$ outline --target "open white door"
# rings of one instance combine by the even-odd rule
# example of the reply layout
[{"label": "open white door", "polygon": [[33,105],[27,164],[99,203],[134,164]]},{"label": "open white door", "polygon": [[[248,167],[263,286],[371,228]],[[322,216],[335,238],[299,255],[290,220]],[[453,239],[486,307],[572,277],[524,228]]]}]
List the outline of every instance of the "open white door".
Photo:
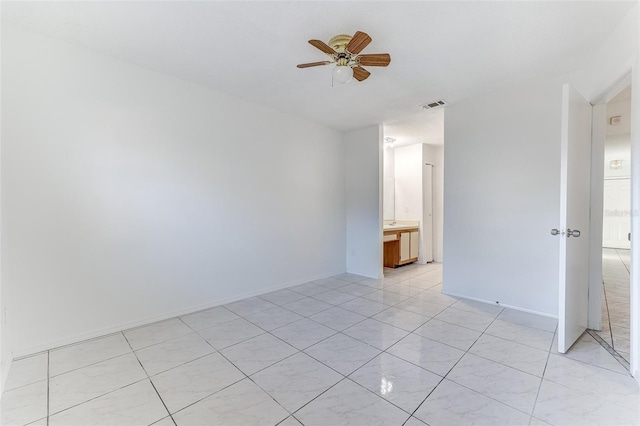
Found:
[{"label": "open white door", "polygon": [[590,176],[591,158],[591,131],[592,105],[573,88],[567,84],[563,85],[561,139],[561,179],[560,228],[551,233],[560,236],[558,352],[565,353],[587,328],[588,307],[589,259]]}]

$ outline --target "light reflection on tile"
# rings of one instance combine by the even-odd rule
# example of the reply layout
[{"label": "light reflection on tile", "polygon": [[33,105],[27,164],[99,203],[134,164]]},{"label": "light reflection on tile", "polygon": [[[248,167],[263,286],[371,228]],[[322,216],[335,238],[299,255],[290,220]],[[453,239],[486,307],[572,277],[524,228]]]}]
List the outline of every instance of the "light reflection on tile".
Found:
[{"label": "light reflection on tile", "polygon": [[410,413],[413,412],[442,379],[441,377],[387,353],[383,353],[350,375],[349,378]]},{"label": "light reflection on tile", "polygon": [[345,425],[401,425],[409,418],[409,414],[396,407],[388,402],[356,384],[348,379],[345,379],[294,414],[306,426]]}]

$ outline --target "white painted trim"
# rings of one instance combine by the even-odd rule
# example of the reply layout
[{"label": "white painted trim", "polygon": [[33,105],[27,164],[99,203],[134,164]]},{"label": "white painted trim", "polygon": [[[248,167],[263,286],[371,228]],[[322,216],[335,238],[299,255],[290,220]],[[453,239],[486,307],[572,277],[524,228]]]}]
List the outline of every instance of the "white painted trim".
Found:
[{"label": "white painted trim", "polygon": [[565,353],[574,342],[573,341],[567,346],[567,338],[566,334],[567,326],[567,241],[564,230],[568,229],[567,219],[568,197],[568,178],[569,132],[569,121],[570,119],[569,110],[571,102],[571,86],[566,82],[562,87],[561,137],[560,146],[560,204],[559,227],[561,233],[559,236],[559,249],[558,312],[558,327],[557,331],[558,349],[559,353]]},{"label": "white painted trim", "polygon": [[593,101],[593,105],[602,104],[606,104],[609,102],[624,89],[632,84],[632,77],[631,72],[627,72],[625,76],[618,80],[617,82],[613,83],[608,91],[594,102]]},{"label": "white painted trim", "polygon": [[516,306],[498,303],[484,299],[471,297],[455,293],[442,291],[442,294],[469,300],[485,303],[489,305],[497,306],[523,312],[534,314],[555,319],[559,319],[557,315],[546,313],[524,308]]},{"label": "white painted trim", "polygon": [[604,179],[604,155],[606,135],[606,104],[598,104],[593,107],[592,122],[591,172],[590,215],[589,282],[588,317],[587,326],[593,330],[601,330],[602,284],[602,249],[603,227],[603,201]]},{"label": "white painted trim", "polygon": [[379,189],[379,262],[380,266],[379,270],[378,277],[373,277],[371,278],[384,279],[384,233],[383,229],[384,219],[384,151],[384,133],[383,124],[378,124],[379,163],[378,183]]},{"label": "white painted trim", "polygon": [[631,273],[630,278],[631,282],[630,295],[630,312],[631,316],[630,327],[630,372],[640,384],[640,51],[636,55],[632,71],[631,122],[631,237],[631,260],[630,265]]},{"label": "white painted trim", "polygon": [[122,323],[112,326],[103,328],[61,339],[55,339],[39,345],[33,346],[17,352],[12,355],[13,359],[34,355],[41,352],[86,341],[138,327],[145,326],[157,322],[196,312],[218,306],[223,305],[247,298],[257,296],[279,290],[284,289],[308,282],[339,275],[346,272],[343,270],[341,271],[318,275],[307,279],[293,281],[285,284],[274,286],[256,291],[249,292],[236,296],[228,298],[220,299],[158,315],[151,316],[132,321]]}]

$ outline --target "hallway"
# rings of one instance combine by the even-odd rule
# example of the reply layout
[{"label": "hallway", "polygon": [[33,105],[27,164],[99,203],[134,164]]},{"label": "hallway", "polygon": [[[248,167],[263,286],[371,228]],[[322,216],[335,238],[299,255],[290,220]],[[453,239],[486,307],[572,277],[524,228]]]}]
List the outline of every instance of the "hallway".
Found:
[{"label": "hallway", "polygon": [[622,357],[629,363],[630,341],[630,250],[603,248],[603,289],[602,320],[602,329],[598,334]]}]

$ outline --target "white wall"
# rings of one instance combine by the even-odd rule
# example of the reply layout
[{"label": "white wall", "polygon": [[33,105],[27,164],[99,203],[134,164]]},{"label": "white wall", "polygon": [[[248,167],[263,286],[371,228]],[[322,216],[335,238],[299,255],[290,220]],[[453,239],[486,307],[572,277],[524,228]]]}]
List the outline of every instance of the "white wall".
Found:
[{"label": "white wall", "polygon": [[562,79],[551,79],[510,88],[484,96],[460,102],[449,107],[446,111],[444,157],[444,292],[551,315],[557,315],[558,301],[558,240],[550,235],[550,229],[558,226],[559,208],[560,109]]},{"label": "white wall", "polygon": [[387,147],[385,146],[383,150],[383,220],[395,220],[395,149],[392,147]]},{"label": "white wall", "polygon": [[640,49],[640,2],[636,2],[613,32],[598,46],[594,48],[593,53],[589,55],[588,62],[582,69],[576,71],[571,77],[572,84],[589,100],[593,103],[600,98],[604,97],[610,91],[613,84],[628,76],[632,67],[635,63],[637,54]]},{"label": "white wall", "polygon": [[[2,31],[2,302],[7,311],[7,326],[2,328],[3,360],[38,350],[278,288],[345,271],[345,170],[343,138],[339,132],[177,79],[128,64],[50,39],[4,27]],[[374,161],[372,190],[378,195],[378,161],[365,156],[360,164]],[[377,208],[365,209],[379,219]],[[373,140],[372,157],[379,149]]]},{"label": "white wall", "polygon": [[423,167],[422,160],[422,148],[423,144],[414,144],[395,148],[395,219],[403,221],[407,220],[412,221],[418,221],[422,222],[422,213],[423,209],[422,202],[422,171]]},{"label": "white wall", "polygon": [[382,127],[376,125],[344,133],[345,152],[346,208],[346,232],[347,272],[374,278],[381,278],[383,268],[382,235],[382,149]]}]

